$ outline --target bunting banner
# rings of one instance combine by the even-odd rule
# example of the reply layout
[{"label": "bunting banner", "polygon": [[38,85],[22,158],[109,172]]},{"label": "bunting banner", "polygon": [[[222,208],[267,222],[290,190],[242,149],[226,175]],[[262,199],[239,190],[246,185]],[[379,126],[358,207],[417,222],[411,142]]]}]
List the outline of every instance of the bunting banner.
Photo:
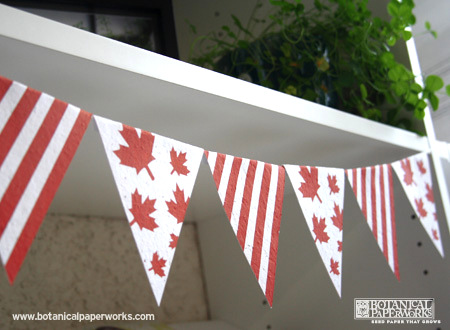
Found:
[{"label": "bunting banner", "polygon": [[272,307],[280,226],[284,193],[285,172],[283,167],[254,160],[250,160],[214,152],[205,151],[206,156],[221,200],[226,214],[243,252],[253,271],[259,284],[269,303]]},{"label": "bunting banner", "polygon": [[341,296],[342,258],[343,230],[344,188],[345,177],[344,170],[333,168],[300,166],[294,165],[284,165],[296,194],[299,203],[317,248],[333,284],[339,296]]},{"label": "bunting banner", "polygon": [[437,216],[432,184],[432,176],[427,154],[421,153],[395,162],[392,165],[412,206],[425,230],[431,239],[434,245],[443,258],[444,255]]},{"label": "bunting banner", "polygon": [[394,195],[393,188],[392,168],[390,164],[384,164],[369,167],[346,170],[347,177],[355,195],[359,205],[376,240],[388,263],[398,280],[400,279],[398,260],[395,215]]},{"label": "bunting banner", "polygon": [[[270,306],[272,306],[286,171],[290,179],[315,244],[337,293],[341,296],[343,236],[344,188],[346,175],[369,227],[394,274],[400,279],[398,262],[392,168],[397,174],[407,196],[420,221],[440,254],[444,256],[433,191],[431,170],[427,153],[418,154],[392,163],[348,170],[333,168],[292,165],[280,166],[210,151],[94,115],[126,216],[156,301],[160,305],[180,234],[203,154],[205,154],[222,204],[238,242]],[[37,232],[88,126],[92,114],[14,81],[0,77],[0,257],[12,285]]]},{"label": "bunting banner", "polygon": [[0,77],[0,254],[2,262],[6,269],[9,281],[13,283],[38,230],[69,165],[79,145],[91,118],[90,114],[76,107],[63,102],[48,95],[26,87],[22,84]]},{"label": "bunting banner", "polygon": [[182,226],[190,198],[203,154],[203,149],[106,119],[98,116],[94,116],[120,196],[128,221],[158,305],[160,304]]}]

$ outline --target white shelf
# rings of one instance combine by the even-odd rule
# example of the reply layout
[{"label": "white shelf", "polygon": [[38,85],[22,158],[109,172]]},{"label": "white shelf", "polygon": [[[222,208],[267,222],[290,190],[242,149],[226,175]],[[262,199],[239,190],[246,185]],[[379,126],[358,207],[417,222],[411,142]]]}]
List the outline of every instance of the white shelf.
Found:
[{"label": "white shelf", "polygon": [[[310,102],[226,76],[33,15],[0,4],[0,74],[83,108],[89,112],[199,146],[206,149],[279,164],[317,165],[348,168],[392,161],[419,151],[429,150],[427,140],[412,133],[341,112]],[[117,198],[96,133],[89,130],[72,164],[50,210],[56,212],[122,216],[122,211]],[[98,182],[91,190],[92,195],[83,192],[83,186]],[[211,214],[195,207],[191,207],[197,210],[196,219]],[[92,203],[92,196],[96,197],[96,202]]]}]

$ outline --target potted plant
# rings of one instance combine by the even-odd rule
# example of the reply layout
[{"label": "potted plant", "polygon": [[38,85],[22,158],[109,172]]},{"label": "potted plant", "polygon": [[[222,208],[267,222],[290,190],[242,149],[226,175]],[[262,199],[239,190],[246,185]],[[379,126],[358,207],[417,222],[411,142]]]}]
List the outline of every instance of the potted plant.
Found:
[{"label": "potted plant", "polygon": [[[274,12],[266,19],[256,18],[263,2],[258,1],[249,23],[245,27],[236,16],[232,16],[235,28],[223,26],[220,32],[212,32],[206,36],[198,37],[191,50],[191,62],[231,76],[242,78],[261,85],[370,119],[409,130],[414,130],[414,122],[423,119],[428,100],[434,110],[439,108],[439,98],[435,93],[445,85],[440,77],[433,75],[424,78],[425,86],[417,84],[411,71],[401,63],[397,62],[391,48],[401,39],[406,41],[412,37],[409,27],[415,23],[413,0],[391,0],[386,8],[391,18],[389,22],[373,15],[367,7],[367,0],[315,0],[312,8],[306,9],[301,0],[269,0]],[[432,35],[436,35],[427,22],[426,28]],[[445,88],[450,96],[450,85]],[[263,31],[256,35],[256,29]]]}]

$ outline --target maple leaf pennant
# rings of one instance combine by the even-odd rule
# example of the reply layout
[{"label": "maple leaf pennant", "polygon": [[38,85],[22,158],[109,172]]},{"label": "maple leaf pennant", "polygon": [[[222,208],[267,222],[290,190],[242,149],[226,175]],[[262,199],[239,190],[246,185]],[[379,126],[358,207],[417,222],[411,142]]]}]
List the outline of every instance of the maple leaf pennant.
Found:
[{"label": "maple leaf pennant", "polygon": [[441,256],[444,256],[444,253],[440,237],[439,226],[436,216],[436,207],[434,199],[430,166],[427,153],[420,153],[392,163],[394,169],[409,201],[413,209],[417,215],[423,227]]},{"label": "maple leaf pennant", "polygon": [[254,160],[245,159],[209,151],[205,153],[224,209],[239,243],[270,306],[272,305],[275,279],[279,232],[281,220],[281,214],[284,192],[284,180],[285,172],[283,167]]},{"label": "maple leaf pennant", "polygon": [[341,297],[341,275],[342,271],[337,269],[342,262],[343,220],[344,198],[344,183],[345,175],[342,169],[319,167],[312,167],[292,165],[284,165],[289,177],[295,192],[304,216],[312,235],[314,241],[324,265],[337,292]]},{"label": "maple leaf pennant", "polygon": [[160,304],[180,233],[203,153],[200,148],[103,118],[95,115],[95,118],[119,194],[149,281],[154,293],[158,306]]},{"label": "maple leaf pennant", "polygon": [[394,198],[392,174],[392,169],[390,164],[385,164],[368,167],[346,170],[348,180],[368,225],[377,241],[378,245],[395,276],[400,280],[398,260],[396,231]]}]

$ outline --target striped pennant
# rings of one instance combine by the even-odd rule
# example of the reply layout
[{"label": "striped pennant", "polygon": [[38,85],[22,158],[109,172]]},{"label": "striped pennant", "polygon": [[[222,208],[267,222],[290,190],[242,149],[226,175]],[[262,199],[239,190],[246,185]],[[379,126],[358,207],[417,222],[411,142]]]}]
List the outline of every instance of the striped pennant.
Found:
[{"label": "striped pennant", "polygon": [[271,307],[272,306],[280,225],[284,192],[284,180],[285,172],[283,167],[254,160],[245,159],[218,153],[205,151],[206,156],[221,200],[231,225],[239,243]]},{"label": "striped pennant", "polygon": [[392,169],[390,164],[383,164],[369,167],[346,170],[347,177],[368,224],[373,233],[376,240],[388,263],[398,280],[400,280],[399,268],[398,263],[396,229],[395,220],[395,211],[392,174]]},{"label": "striped pennant", "polygon": [[290,179],[306,221],[311,233],[319,253],[332,282],[339,296],[341,296],[342,270],[343,222],[344,200],[345,174],[343,169],[320,167],[289,165],[284,165],[286,171]]},{"label": "striped pennant", "polygon": [[12,284],[39,228],[55,194],[87,128],[91,115],[87,112],[16,82],[0,77],[0,257],[6,269],[10,283]]},{"label": "striped pennant", "polygon": [[422,225],[436,248],[443,258],[444,254],[440,233],[432,184],[431,170],[428,158],[427,153],[422,153],[391,163],[398,177],[406,194]]}]

